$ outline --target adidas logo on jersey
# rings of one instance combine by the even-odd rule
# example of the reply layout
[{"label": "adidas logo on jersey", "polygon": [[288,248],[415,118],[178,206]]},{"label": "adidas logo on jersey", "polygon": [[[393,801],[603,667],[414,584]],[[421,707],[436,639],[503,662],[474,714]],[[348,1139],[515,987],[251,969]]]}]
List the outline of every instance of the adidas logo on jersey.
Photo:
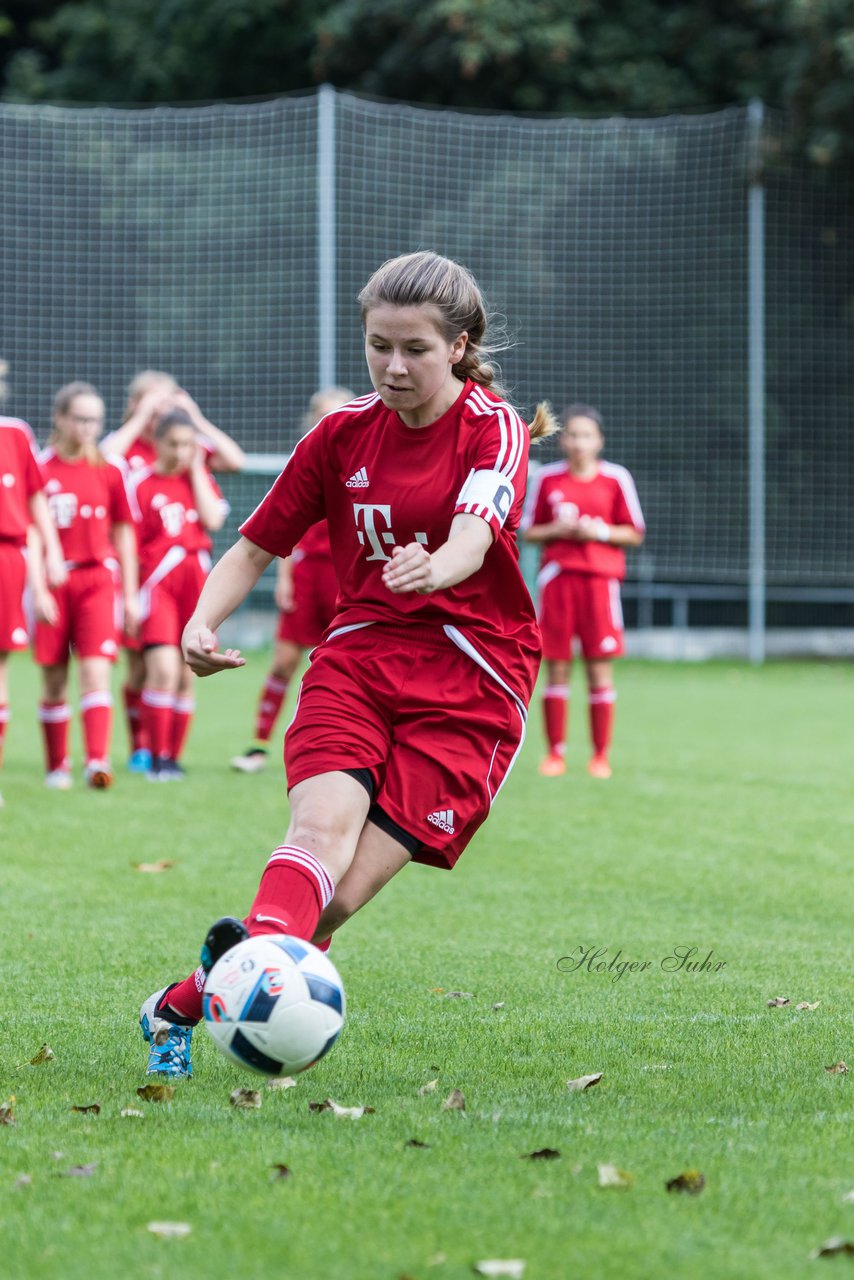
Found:
[{"label": "adidas logo on jersey", "polygon": [[366,468],[361,466],[346,482],[346,487],[353,489],[363,489],[369,487],[369,481]]},{"label": "adidas logo on jersey", "polygon": [[433,812],[427,816],[427,821],[446,833],[451,835],[455,834],[454,819],[454,813],[452,809],[446,809]]}]

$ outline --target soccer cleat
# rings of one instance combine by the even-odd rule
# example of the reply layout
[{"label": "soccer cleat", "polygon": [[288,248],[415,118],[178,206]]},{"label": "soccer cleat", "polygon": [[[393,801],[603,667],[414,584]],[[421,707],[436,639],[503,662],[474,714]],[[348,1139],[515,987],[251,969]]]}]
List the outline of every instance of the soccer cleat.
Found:
[{"label": "soccer cleat", "polygon": [[232,758],[230,762],[231,768],[237,771],[248,774],[258,773],[266,767],[267,759],[267,749],[260,746],[255,746],[250,748],[242,755]]},{"label": "soccer cleat", "polygon": [[145,1040],[150,1046],[146,1075],[163,1075],[175,1078],[184,1078],[192,1076],[190,1049],[193,1027],[188,1025],[179,1025],[159,1016],[158,1007],[165,996],[175,983],[152,994],[143,1004],[140,1011],[139,1023]]},{"label": "soccer cleat", "polygon": [[562,776],[566,771],[566,764],[565,760],[562,756],[555,753],[551,753],[541,761],[538,770],[543,777],[553,777]]},{"label": "soccer cleat", "polygon": [[85,767],[85,779],[88,787],[95,789],[107,789],[113,784],[113,775],[109,763],[103,760],[91,759]]},{"label": "soccer cleat", "polygon": [[590,760],[587,766],[587,770],[591,777],[599,779],[609,779],[612,775],[612,770],[607,757],[603,754],[596,754]]},{"label": "soccer cleat", "polygon": [[156,782],[169,782],[183,780],[185,775],[182,767],[170,757],[153,757],[151,767],[147,774],[148,781]]},{"label": "soccer cleat", "polygon": [[208,974],[219,959],[230,949],[250,936],[248,929],[243,921],[232,917],[225,917],[216,921],[209,930],[202,947],[200,957],[201,966]]},{"label": "soccer cleat", "polygon": [[69,770],[60,768],[51,771],[46,774],[44,781],[44,785],[49,789],[64,791],[70,790],[72,783],[72,779]]},{"label": "soccer cleat", "polygon": [[146,748],[139,748],[132,753],[128,761],[127,767],[129,772],[136,773],[146,773],[151,769],[152,763],[152,756],[150,751]]}]

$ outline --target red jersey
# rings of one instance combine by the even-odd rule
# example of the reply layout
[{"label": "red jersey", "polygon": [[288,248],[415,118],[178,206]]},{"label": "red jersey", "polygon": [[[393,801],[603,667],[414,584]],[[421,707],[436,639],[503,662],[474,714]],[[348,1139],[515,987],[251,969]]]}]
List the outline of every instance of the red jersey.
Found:
[{"label": "red jersey", "polygon": [[[100,443],[101,450],[114,464],[119,466],[131,476],[143,470],[153,468],[157,461],[157,452],[154,440],[144,436],[137,437],[125,455],[115,453],[112,444],[115,434],[111,431]],[[212,444],[203,436],[197,433],[197,438],[208,456],[208,462],[214,451]]]},{"label": "red jersey", "polygon": [[36,457],[36,444],[29,425],[21,419],[0,417],[0,539],[24,547],[30,519],[29,499],[44,488],[43,479]]},{"label": "red jersey", "polygon": [[[522,528],[549,523],[561,517],[563,508],[567,519],[585,515],[602,520],[609,525],[631,525],[641,533],[645,525],[636,489],[631,475],[624,467],[599,461],[596,475],[589,479],[581,479],[572,474],[565,460],[542,466],[533,482],[526,502]],[[625,554],[623,549],[608,542],[556,539],[543,544],[541,565],[556,563],[561,569],[622,580],[625,576]]]},{"label": "red jersey", "polygon": [[[163,475],[151,469],[136,472],[131,479],[130,495],[137,524],[141,580],[148,578],[174,549],[184,554],[170,556],[170,565],[179,563],[188,553],[208,552],[212,545],[211,539],[199,516],[189,473]],[[221,497],[218,487],[214,485],[216,493]]]},{"label": "red jersey", "polygon": [[[287,465],[259,507],[240,528],[244,536],[273,555],[287,557],[312,524],[325,515],[329,525],[333,559],[340,589],[338,611],[331,629],[377,622],[436,626],[515,696],[528,702],[540,658],[540,639],[532,601],[519,569],[516,537],[526,485],[529,431],[513,409],[491,392],[468,380],[452,407],[434,423],[419,429],[410,428],[374,394],[357,399],[324,417],[297,445]],[[495,539],[480,569],[461,584],[433,594],[391,594],[380,575],[394,547],[416,541],[434,551],[447,540],[453,516],[460,513],[476,514],[489,523]]]},{"label": "red jersey", "polygon": [[294,548],[293,555],[295,560],[301,560],[313,558],[321,558],[327,560],[331,558],[332,551],[328,524],[324,519],[312,525]]},{"label": "red jersey", "polygon": [[99,563],[116,558],[111,541],[112,524],[133,522],[122,474],[119,468],[108,462],[97,465],[83,459],[73,462],[61,459],[49,446],[39,457],[45,480],[45,488],[52,517],[57,528],[62,548],[68,567]]}]

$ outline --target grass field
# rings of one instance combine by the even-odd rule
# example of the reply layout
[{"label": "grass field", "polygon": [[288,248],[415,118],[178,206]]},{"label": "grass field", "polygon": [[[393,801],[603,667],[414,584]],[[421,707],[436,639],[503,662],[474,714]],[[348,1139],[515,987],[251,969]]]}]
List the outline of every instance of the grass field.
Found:
[{"label": "grass field", "polygon": [[[229,773],[226,757],[244,746],[265,654],[242,672],[202,683],[186,783],[155,787],[123,774],[109,794],[44,792],[34,715],[35,676],[25,657],[13,662],[13,719],[3,774],[0,1101],[13,1099],[15,1126],[0,1126],[0,1273],[17,1278],[186,1277],[310,1280],[462,1280],[481,1259],[524,1259],[526,1280],[670,1278],[775,1280],[852,1272],[852,1258],[809,1261],[810,1251],[835,1234],[854,1239],[853,1076],[825,1071],[843,1058],[853,1066],[851,877],[854,672],[842,665],[665,666],[625,663],[620,670],[615,775],[609,784],[587,779],[584,696],[577,696],[569,776],[539,778],[539,718],[494,814],[453,874],[410,868],[340,934],[331,952],[348,986],[349,1020],[336,1050],[288,1091],[264,1091],[261,1110],[234,1110],[229,1093],[260,1081],[224,1061],[201,1029],[194,1042],[196,1075],[167,1106],[139,1101],[146,1054],[135,1021],[142,997],[191,966],[211,919],[247,908],[267,853],[283,834],[287,811],[280,763],[252,779]],[[650,965],[622,976],[557,965],[583,946]],[[725,968],[667,972],[660,963],[681,945]],[[668,1194],[664,1183],[688,1168],[706,1175],[701,1195]],[[309,1112],[310,1100],[375,1107],[359,1120]],[[596,1167],[609,1162],[634,1176],[628,1189],[600,1189]],[[166,1220],[190,1224],[186,1239],[158,1239],[146,1224]],[[597,1087],[570,1093],[566,1080],[602,1071]],[[164,874],[140,874],[133,861],[175,860]],[[464,1092],[466,1111],[441,1109],[452,1088]],[[546,1146],[561,1154],[550,1161],[522,1158]],[[25,1066],[45,1041],[54,1058]],[[71,1111],[98,1101],[100,1115]]]}]

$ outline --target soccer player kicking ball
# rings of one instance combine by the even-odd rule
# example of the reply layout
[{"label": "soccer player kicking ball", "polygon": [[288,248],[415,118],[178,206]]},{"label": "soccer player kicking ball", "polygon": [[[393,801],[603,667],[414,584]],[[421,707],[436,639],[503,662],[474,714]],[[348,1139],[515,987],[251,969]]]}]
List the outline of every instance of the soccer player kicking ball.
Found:
[{"label": "soccer player kicking ball", "polygon": [[126,628],[133,633],[138,625],[136,539],[122,472],[100,455],[96,442],[104,423],[104,404],[97,390],[89,383],[78,381],[62,386],[54,398],[53,431],[47,448],[39,455],[49,507],[59,534],[68,574],[67,582],[53,592],[58,614],[52,623],[38,622],[35,634],[35,659],[42,669],[43,694],[38,713],[43,735],[46,764],[45,784],[51,789],[66,790],[71,786],[68,739],[71,710],[67,703],[69,661],[72,648],[79,664],[80,699],[86,757],[85,776],[88,786],[102,790],[113,783],[109,759],[112,718],[111,665],[117,656],[118,638],[116,624],[114,566],[120,566]]},{"label": "soccer player kicking ball", "polygon": [[599,459],[604,443],[601,414],[589,405],[573,404],[564,413],[560,442],[566,460],[542,467],[528,495],[522,525],[524,539],[543,546],[538,583],[540,590],[539,620],[542,630],[546,677],[543,706],[548,753],[540,765],[540,773],[549,777],[564,775],[570,673],[573,639],[578,636],[587,669],[590,729],[593,751],[587,770],[595,778],[606,779],[612,776],[609,755],[616,697],[611,661],[625,652],[619,584],[625,575],[625,547],[641,545],[646,527],[634,483],[627,469]]},{"label": "soccer player kicking ball", "polygon": [[[265,679],[256,710],[254,742],[244,754],[232,758],[230,766],[237,771],[249,774],[260,772],[266,766],[269,743],[290,682],[299,665],[303,652],[316,646],[336,613],[338,584],[333,563],[327,523],[324,519],[312,526],[287,558],[278,560],[275,600],[280,612],[272,666]],[[305,425],[309,430],[322,417],[353,399],[353,392],[334,387],[316,393],[311,399]]]},{"label": "soccer player kicking ball", "polygon": [[339,611],[322,644],[314,650],[284,747],[291,815],[285,839],[271,855],[245,922],[227,918],[212,926],[203,949],[203,968],[149,997],[141,1009],[141,1029],[151,1044],[148,1072],[189,1075],[191,1030],[201,1017],[205,971],[240,937],[286,933],[322,944],[411,860],[451,869],[487,815],[520,750],[529,701],[539,664],[540,642],[533,605],[518,566],[516,534],[524,497],[529,441],[556,428],[546,406],[540,406],[529,429],[499,393],[484,344],[487,316],[479,288],[467,269],[433,253],[419,252],[390,260],[377,270],[359,294],[367,363],[374,391],[331,413],[302,439],[268,495],[241,528],[242,537],[216,565],[184,634],[184,654],[197,675],[209,675],[244,665],[238,650],[218,650],[215,629],[237,608],[274,556],[286,557],[313,522],[326,517],[340,589]]}]

